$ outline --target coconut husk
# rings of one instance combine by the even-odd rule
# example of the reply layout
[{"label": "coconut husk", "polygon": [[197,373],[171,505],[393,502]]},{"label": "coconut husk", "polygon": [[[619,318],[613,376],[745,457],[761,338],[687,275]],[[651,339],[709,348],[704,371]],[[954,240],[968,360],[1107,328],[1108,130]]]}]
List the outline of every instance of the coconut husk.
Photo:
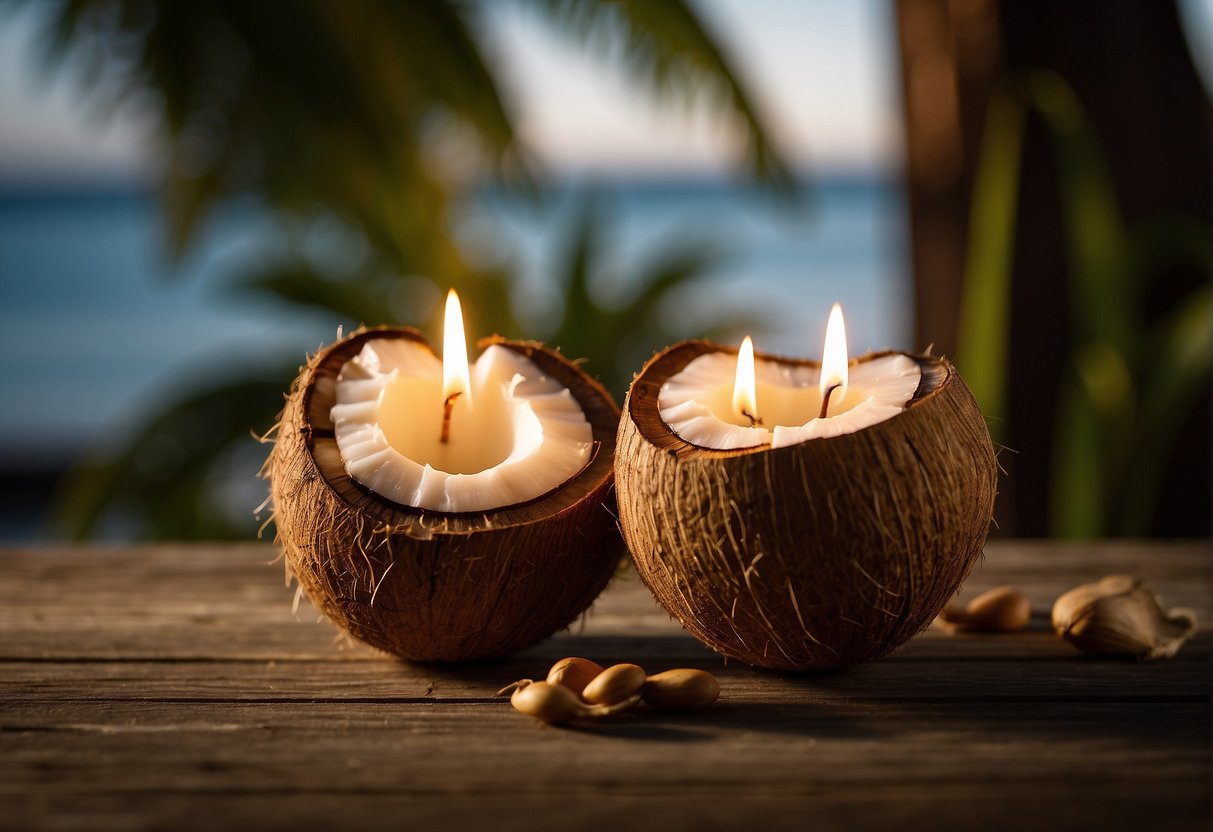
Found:
[{"label": "coconut husk", "polygon": [[591,461],[577,475],[553,491],[527,503],[468,514],[442,513],[394,504],[348,477],[338,452],[330,416],[338,371],[370,339],[407,338],[429,346],[419,332],[406,328],[363,329],[320,351],[301,371],[288,396],[268,465],[278,541],[285,552],[287,568],[320,611],[354,637],[395,655],[411,660],[450,662],[505,655],[535,643],[570,624],[604,588],[624,551],[615,520],[612,462],[619,410],[605,389],[565,357],[536,343],[508,341],[497,336],[480,342],[482,349],[494,343],[524,355],[574,394],[591,426],[596,447]]},{"label": "coconut husk", "polygon": [[[981,552],[989,528],[996,491],[996,461],[987,428],[973,396],[948,360],[916,355],[923,381],[903,413],[855,433],[776,449],[711,450],[692,445],[673,432],[660,417],[657,397],[662,384],[700,354],[724,348],[702,340],[678,344],[652,358],[631,385],[620,424],[616,471],[621,526],[639,574],[659,602],[694,636],[716,651],[749,664],[780,670],[823,670],[851,665],[889,653],[928,625],[960,587]],[[765,355],[768,360],[814,365],[809,363]]]}]

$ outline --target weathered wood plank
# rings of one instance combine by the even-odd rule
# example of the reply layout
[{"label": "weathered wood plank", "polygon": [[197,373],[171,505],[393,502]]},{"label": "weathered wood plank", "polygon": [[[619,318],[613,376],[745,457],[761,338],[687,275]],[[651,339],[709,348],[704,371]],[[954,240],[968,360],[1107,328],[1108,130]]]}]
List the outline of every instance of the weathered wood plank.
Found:
[{"label": "weathered wood plank", "polygon": [[[1209,816],[1209,560],[1207,543],[1064,546],[994,543],[963,595],[1012,581],[1035,601],[1031,631],[1005,636],[951,635],[932,628],[891,657],[839,674],[799,677],[768,674],[723,661],[683,634],[634,580],[613,586],[582,625],[508,660],[460,667],[413,666],[344,642],[304,604],[296,618],[269,547],[160,547],[102,550],[0,550],[0,818],[0,828],[376,827],[645,829],[788,828],[1178,829],[1204,829]],[[606,724],[552,730],[518,715],[490,693],[514,677],[541,674],[554,658],[569,654],[712,669],[725,689],[719,706],[702,714],[637,713]],[[1174,661],[1145,664],[1085,660],[1048,633],[1047,614],[1053,598],[1067,587],[1118,571],[1142,575],[1172,604],[1195,607],[1204,630]]]},{"label": "weathered wood plank", "polygon": [[557,780],[540,794],[510,790],[499,793],[465,794],[423,794],[394,787],[378,791],[346,790],[340,781],[321,789],[239,793],[180,790],[131,791],[93,795],[80,802],[67,802],[55,794],[40,792],[6,808],[0,827],[23,831],[46,827],[46,820],[53,817],[55,829],[94,832],[128,832],[133,829],[182,829],[205,828],[283,830],[320,829],[492,830],[496,832],[535,832],[546,829],[615,832],[669,832],[673,830],[812,830],[816,832],[853,832],[866,829],[909,830],[949,829],[1018,832],[1049,829],[1098,832],[1121,829],[1161,832],[1205,832],[1208,827],[1208,807],[1189,800],[1190,782],[1158,783],[1143,792],[1124,783],[1068,780],[1049,782],[951,783],[799,784],[794,788],[751,788],[745,793],[715,786],[694,791],[693,799],[671,799],[670,791],[618,791],[608,781],[593,795],[565,792]]},{"label": "weathered wood plank", "polygon": [[[254,660],[338,657],[379,661],[383,658],[368,648],[350,644],[303,599],[296,615],[290,613],[294,590],[286,587],[271,546],[255,545],[226,547],[188,546],[80,549],[0,550],[0,658],[92,657],[109,659],[165,657]],[[1001,583],[1016,583],[1033,598],[1037,629],[1045,629],[1052,600],[1066,588],[1118,571],[1142,575],[1162,593],[1167,604],[1195,607],[1202,623],[1210,621],[1208,544],[1198,542],[1160,545],[1128,543],[1061,546],[1031,543],[992,543],[961,598]],[[573,631],[591,635],[629,636],[638,639],[683,632],[655,603],[635,578],[617,581]],[[1019,644],[1005,639],[953,639],[937,645],[929,640],[943,634],[931,629],[901,650],[903,656],[943,656],[1018,654]],[[689,655],[702,654],[697,644],[687,639]]]},{"label": "weathered wood plank", "polygon": [[[825,811],[818,798],[842,790],[853,799],[866,790],[874,819],[888,819],[890,796],[912,787],[945,800],[956,788],[971,798],[1015,795],[1039,807],[1044,794],[1052,795],[1051,812],[1118,823],[1105,804],[1131,792],[1138,820],[1172,809],[1188,820],[1208,808],[1207,755],[1208,709],[1201,703],[1146,710],[1127,704],[1093,704],[1066,713],[1009,705],[793,704],[765,701],[730,701],[707,715],[634,717],[592,729],[560,730],[538,727],[497,702],[402,707],[394,704],[293,704],[259,708],[151,703],[79,703],[49,706],[40,716],[3,711],[6,776],[0,794],[9,800],[61,794],[69,784],[75,810],[123,793],[228,796],[289,795],[346,794],[353,803],[387,794],[477,803],[482,795],[534,801],[578,829],[600,798],[661,798],[680,813],[671,828],[685,828],[705,800],[716,806],[722,794],[762,799],[788,821],[792,805],[814,817]],[[989,828],[1012,828],[1006,817],[961,816]],[[917,802],[918,817],[927,819],[929,807]],[[1069,828],[1098,828],[1083,822]]]},{"label": "weathered wood plank", "polygon": [[[143,660],[236,662],[341,660],[383,662],[387,656],[348,640],[307,606],[307,616],[291,617],[289,602],[268,604],[261,616],[236,609],[201,615],[165,613],[134,615],[123,609],[100,618],[96,611],[57,615],[10,607],[0,618],[0,661],[60,660],[131,661]],[[556,657],[571,654],[608,657],[652,655],[661,660],[688,661],[714,655],[694,641],[659,609],[633,618],[606,607],[630,595],[647,604],[652,603],[643,587],[631,583],[614,586],[582,625],[522,654]],[[1051,637],[1047,609],[1035,609],[1032,629],[1012,637],[948,633],[934,626],[892,654],[902,660],[943,659],[953,661],[989,658],[1026,659],[1064,659],[1075,655],[1071,648]],[[1174,605],[1196,606],[1203,631],[1210,619],[1193,597],[1186,602],[1174,591],[1163,598]]]},{"label": "weathered wood plank", "polygon": [[0,698],[47,702],[79,699],[121,701],[157,700],[224,701],[351,700],[382,699],[421,701],[429,699],[483,699],[516,678],[541,678],[553,661],[565,653],[590,656],[607,663],[634,660],[656,672],[674,665],[702,667],[719,676],[725,696],[756,697],[775,686],[807,699],[979,701],[995,695],[1001,700],[1076,701],[1198,698],[1209,694],[1209,644],[1206,637],[1188,644],[1175,661],[1148,663],[1088,660],[1044,635],[1049,650],[1023,660],[974,656],[965,661],[906,656],[870,663],[839,673],[802,677],[775,677],[688,647],[678,635],[639,644],[635,640],[606,637],[566,637],[512,659],[461,667],[423,666],[390,660],[359,662],[336,660],[211,662],[131,661],[9,661],[0,680]]},{"label": "weathered wood plank", "polygon": [[[361,703],[291,703],[261,707],[206,703],[114,702],[51,703],[35,712],[15,702],[0,706],[4,727],[8,793],[69,782],[76,791],[214,787],[225,782],[232,791],[325,787],[339,771],[350,788],[386,789],[393,785],[422,792],[499,790],[510,785],[521,793],[562,778],[567,790],[594,790],[597,777],[645,790],[700,781],[702,789],[729,783],[740,789],[810,782],[1042,782],[1070,775],[1141,785],[1197,775],[1207,759],[1208,710],[1203,702],[1144,708],[1132,703],[1092,703],[1064,711],[1002,703],[864,703],[792,702],[777,696],[759,701],[734,699],[707,713],[675,715],[647,712],[572,729],[548,729],[512,712],[505,702]],[[348,766],[350,758],[389,760],[389,766]],[[307,755],[308,766],[298,766],[299,754]],[[183,741],[196,753],[180,754]]]},{"label": "weathered wood plank", "polygon": [[[132,582],[193,575],[207,576],[222,585],[224,577],[242,580],[263,570],[269,585],[282,586],[283,567],[277,550],[269,544],[160,544],[152,545],[33,546],[0,548],[0,560],[7,566],[0,580],[0,592],[18,588],[25,580],[38,580],[44,588],[92,595],[105,590],[130,591]],[[1089,577],[1120,571],[1158,578],[1209,575],[1209,541],[1110,541],[1063,543],[1047,541],[1000,541],[990,542],[972,577],[980,580],[986,573],[1009,574],[1019,573],[1035,577]],[[28,586],[35,593],[40,587]]]}]

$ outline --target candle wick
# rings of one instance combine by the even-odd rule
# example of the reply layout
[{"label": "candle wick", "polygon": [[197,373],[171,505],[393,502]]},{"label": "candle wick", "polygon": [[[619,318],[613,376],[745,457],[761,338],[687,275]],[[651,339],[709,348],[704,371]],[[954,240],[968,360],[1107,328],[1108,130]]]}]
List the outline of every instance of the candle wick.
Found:
[{"label": "candle wick", "polygon": [[751,427],[760,426],[764,423],[760,417],[756,417],[743,408],[741,411],[741,415],[748,419]]},{"label": "candle wick", "polygon": [[832,393],[841,386],[841,383],[837,383],[828,387],[824,394],[822,403],[818,417],[819,419],[823,419],[827,417],[830,400]]},{"label": "candle wick", "polygon": [[446,444],[449,442],[450,434],[450,424],[453,407],[456,399],[461,395],[461,391],[453,393],[446,397],[443,407],[443,415],[440,439],[441,443]]}]

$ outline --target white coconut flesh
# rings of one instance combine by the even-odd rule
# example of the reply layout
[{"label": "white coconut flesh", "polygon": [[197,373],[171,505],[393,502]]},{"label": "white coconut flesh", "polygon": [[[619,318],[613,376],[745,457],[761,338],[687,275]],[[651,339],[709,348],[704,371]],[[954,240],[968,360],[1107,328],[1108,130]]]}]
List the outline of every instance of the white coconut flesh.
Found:
[{"label": "white coconut flesh", "polygon": [[534,363],[519,353],[497,345],[489,346],[470,368],[470,391],[453,402],[448,443],[440,441],[444,406],[442,361],[425,346],[412,340],[396,338],[368,340],[358,355],[344,363],[336,381],[336,402],[331,412],[337,446],[346,472],[362,486],[397,504],[452,513],[482,511],[527,502],[544,495],[576,476],[592,458],[592,430],[578,401],[569,390],[542,373]]},{"label": "white coconut flesh", "polygon": [[657,400],[662,420],[685,441],[697,446],[716,449],[735,449],[759,446],[782,447],[810,440],[852,433],[888,419],[903,411],[917,390],[922,376],[920,365],[907,355],[895,353],[850,364],[848,386],[832,394],[827,417],[818,419],[823,398],[819,388],[820,368],[757,358],[755,365],[756,396],[761,424],[751,426],[748,419],[733,409],[733,392],[737,358],[732,352],[712,351],[696,357],[663,384]]}]

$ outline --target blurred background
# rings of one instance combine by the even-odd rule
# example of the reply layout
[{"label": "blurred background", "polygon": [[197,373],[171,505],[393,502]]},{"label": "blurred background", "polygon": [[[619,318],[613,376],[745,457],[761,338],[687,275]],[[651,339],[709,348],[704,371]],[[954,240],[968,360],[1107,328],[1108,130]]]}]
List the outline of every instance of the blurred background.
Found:
[{"label": "blurred background", "polygon": [[289,2],[134,0],[0,0],[0,346],[9,363],[0,412],[0,538],[252,538],[264,520],[261,443],[304,356],[363,322],[418,325],[438,340],[439,301],[449,285],[460,290],[471,333],[542,339],[579,358],[621,398],[633,373],[653,351],[685,336],[735,340],[751,332],[760,350],[816,358],[831,302],[843,302],[851,350],[928,348],[953,358],[983,404],[1003,465],[997,534],[1025,536],[1208,536],[1210,516],[1210,436],[1213,0],[1086,2],[1007,0],[293,0]]}]

